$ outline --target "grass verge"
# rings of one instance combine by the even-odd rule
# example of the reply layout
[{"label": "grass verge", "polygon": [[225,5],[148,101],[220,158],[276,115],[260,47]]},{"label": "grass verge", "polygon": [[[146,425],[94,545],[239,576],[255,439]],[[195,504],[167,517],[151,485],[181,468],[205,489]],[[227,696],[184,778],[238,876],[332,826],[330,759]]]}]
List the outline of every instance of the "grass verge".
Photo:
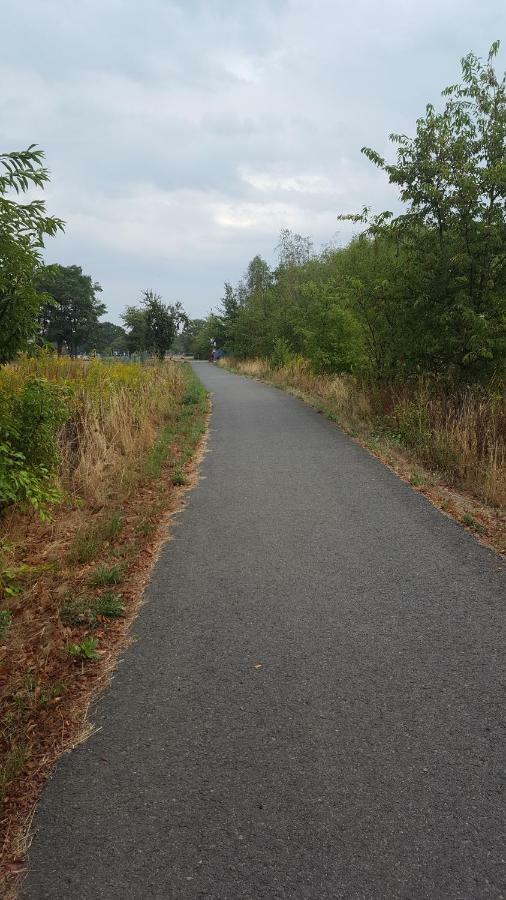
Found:
[{"label": "grass verge", "polygon": [[[102,440],[101,485],[92,488],[92,462],[83,451],[72,447],[82,485],[83,466],[90,477],[81,494],[65,492],[66,499],[54,508],[51,520],[42,521],[33,513],[10,509],[1,520],[0,545],[2,566],[0,616],[0,686],[2,709],[0,736],[0,896],[15,897],[17,879],[23,870],[27,833],[36,800],[54,761],[86,734],[86,713],[91,699],[104,687],[120,652],[128,644],[128,629],[135,615],[142,590],[160,546],[167,536],[168,514],[181,507],[185,488],[193,484],[209,408],[209,397],[189,366],[171,363],[178,369],[172,374],[174,394],[164,413],[165,419],[151,445],[140,453],[145,438],[123,435],[124,452],[119,455],[118,466],[106,468],[107,448]],[[69,453],[62,455],[65,479],[70,482]],[[153,420],[145,423],[148,433],[154,431]],[[161,377],[153,371],[153,381],[158,383]],[[83,440],[99,440],[85,433]]]},{"label": "grass verge", "polygon": [[228,358],[220,361],[219,365],[231,371],[267,382],[300,398],[336,424],[443,512],[463,526],[481,542],[506,555],[506,400],[501,394],[486,396],[468,392],[456,397],[430,390],[428,384],[370,386],[362,385],[350,376],[314,376],[305,360],[297,358],[278,368],[273,368],[266,359],[239,360]]}]

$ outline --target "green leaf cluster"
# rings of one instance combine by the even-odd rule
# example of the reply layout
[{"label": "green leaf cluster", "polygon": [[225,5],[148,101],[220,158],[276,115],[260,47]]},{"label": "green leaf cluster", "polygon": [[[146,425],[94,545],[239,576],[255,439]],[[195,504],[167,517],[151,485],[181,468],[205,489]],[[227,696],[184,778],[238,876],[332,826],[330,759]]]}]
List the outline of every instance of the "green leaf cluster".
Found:
[{"label": "green leaf cluster", "polygon": [[36,331],[41,298],[34,285],[34,277],[41,264],[41,252],[46,237],[52,237],[65,226],[61,219],[47,215],[44,202],[38,198],[24,203],[19,199],[22,194],[37,188],[42,189],[49,180],[49,174],[43,164],[44,152],[32,145],[25,150],[0,154],[0,363],[10,360],[21,350],[28,346]]},{"label": "green leaf cluster", "polygon": [[46,505],[59,499],[59,493],[52,480],[59,460],[57,439],[59,431],[70,414],[69,394],[66,388],[52,384],[41,378],[29,378],[19,386],[16,382],[10,383],[8,376],[3,374],[0,393],[0,509],[14,503],[28,504],[43,516]]}]

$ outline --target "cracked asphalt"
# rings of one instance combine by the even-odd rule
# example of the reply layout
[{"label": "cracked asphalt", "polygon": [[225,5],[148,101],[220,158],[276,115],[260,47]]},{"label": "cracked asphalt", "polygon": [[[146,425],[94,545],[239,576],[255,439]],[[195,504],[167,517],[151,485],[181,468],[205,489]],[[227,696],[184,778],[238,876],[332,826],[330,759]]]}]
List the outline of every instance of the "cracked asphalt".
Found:
[{"label": "cracked asphalt", "polygon": [[136,641],[123,658],[107,691],[91,711],[99,731],[59,762],[45,790],[35,818],[28,873],[20,895],[27,900],[90,900],[311,898],[315,900],[386,898],[503,898],[504,810],[501,788],[504,753],[503,611],[505,595],[504,563],[313,410],[287,394],[200,362],[195,370],[214,395],[209,440],[198,486],[190,494],[157,563],[134,629]]}]

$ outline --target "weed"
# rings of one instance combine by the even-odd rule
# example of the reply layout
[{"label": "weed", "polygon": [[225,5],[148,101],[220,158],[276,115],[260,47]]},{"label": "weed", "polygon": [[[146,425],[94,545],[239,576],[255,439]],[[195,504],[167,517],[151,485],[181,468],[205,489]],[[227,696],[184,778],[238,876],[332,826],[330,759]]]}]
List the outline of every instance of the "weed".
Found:
[{"label": "weed", "polygon": [[22,746],[13,748],[8,752],[3,766],[0,767],[0,797],[5,796],[5,791],[10,782],[18,775],[23,768],[28,758],[28,752],[26,748]]},{"label": "weed", "polygon": [[59,610],[59,617],[63,624],[68,627],[77,626],[90,626],[94,624],[96,620],[96,616],[93,609],[93,599],[85,595],[63,604]]},{"label": "weed", "polygon": [[8,634],[12,621],[12,614],[8,609],[0,610],[0,642],[3,642],[6,638]]},{"label": "weed", "polygon": [[60,681],[56,681],[53,683],[48,685],[42,689],[38,698],[37,705],[42,707],[62,697],[65,693],[66,689],[64,684]]},{"label": "weed", "polygon": [[111,618],[121,617],[124,612],[124,607],[121,596],[120,594],[115,594],[112,592],[107,592],[94,600],[93,607],[92,606],[95,616],[103,616]]},{"label": "weed", "polygon": [[412,486],[417,487],[423,486],[425,483],[425,479],[421,473],[417,471],[413,471],[415,472],[411,473],[409,481]]},{"label": "weed", "polygon": [[196,382],[192,382],[182,399],[182,405],[193,405],[199,403],[202,398],[202,389]]},{"label": "weed", "polygon": [[187,479],[186,477],[180,468],[176,468],[173,472],[171,477],[171,481],[174,486],[181,486],[187,484]]},{"label": "weed", "polygon": [[146,520],[139,523],[136,528],[136,532],[141,535],[147,536],[153,532],[154,528],[154,523]]},{"label": "weed", "polygon": [[73,643],[68,645],[67,650],[68,655],[75,658],[80,657],[89,660],[96,660],[100,658],[100,654],[97,650],[98,646],[97,640],[88,636],[79,643]]},{"label": "weed", "polygon": [[117,584],[121,582],[123,575],[123,569],[120,565],[115,565],[109,568],[104,566],[100,567],[90,576],[89,581],[90,586],[95,587],[104,587]]},{"label": "weed", "polygon": [[90,561],[97,556],[104,546],[114,539],[120,532],[122,523],[119,514],[114,513],[110,518],[99,523],[84,531],[77,534],[75,538],[69,554],[70,561],[74,563],[83,564]]},{"label": "weed", "polygon": [[121,600],[121,595],[107,592],[96,598],[84,595],[64,604],[60,607],[59,614],[62,623],[69,627],[83,626],[92,627],[97,624],[97,617],[101,616],[113,618],[121,616],[125,610]]},{"label": "weed", "polygon": [[475,532],[480,534],[485,532],[484,526],[479,522],[469,513],[465,513],[462,517],[461,521],[464,525],[468,527]]}]

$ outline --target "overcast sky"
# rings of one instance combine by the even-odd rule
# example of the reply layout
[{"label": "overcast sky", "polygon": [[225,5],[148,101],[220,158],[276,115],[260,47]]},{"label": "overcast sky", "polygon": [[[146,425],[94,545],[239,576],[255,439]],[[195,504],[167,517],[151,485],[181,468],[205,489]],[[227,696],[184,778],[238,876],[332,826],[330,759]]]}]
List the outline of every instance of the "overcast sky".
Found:
[{"label": "overcast sky", "polygon": [[364,144],[387,153],[389,132],[410,132],[428,100],[437,102],[441,89],[458,78],[460,57],[470,50],[484,56],[493,40],[503,37],[506,14],[505,0],[242,0],[28,0],[21,3],[0,2],[1,33],[0,88],[1,151],[11,151],[35,142],[45,150],[52,180],[46,195],[48,210],[66,219],[66,234],[49,242],[46,260],[79,265],[103,286],[108,319],[118,322],[123,306],[137,302],[143,288],[156,288],[167,301],[181,300],[191,317],[202,316],[219,301],[224,280],[237,281],[252,256],[259,252],[271,262],[282,226],[312,236],[316,245],[346,242],[350,231],[335,219],[339,212],[355,212],[367,203],[377,211],[395,208],[396,193],[359,150]]}]

